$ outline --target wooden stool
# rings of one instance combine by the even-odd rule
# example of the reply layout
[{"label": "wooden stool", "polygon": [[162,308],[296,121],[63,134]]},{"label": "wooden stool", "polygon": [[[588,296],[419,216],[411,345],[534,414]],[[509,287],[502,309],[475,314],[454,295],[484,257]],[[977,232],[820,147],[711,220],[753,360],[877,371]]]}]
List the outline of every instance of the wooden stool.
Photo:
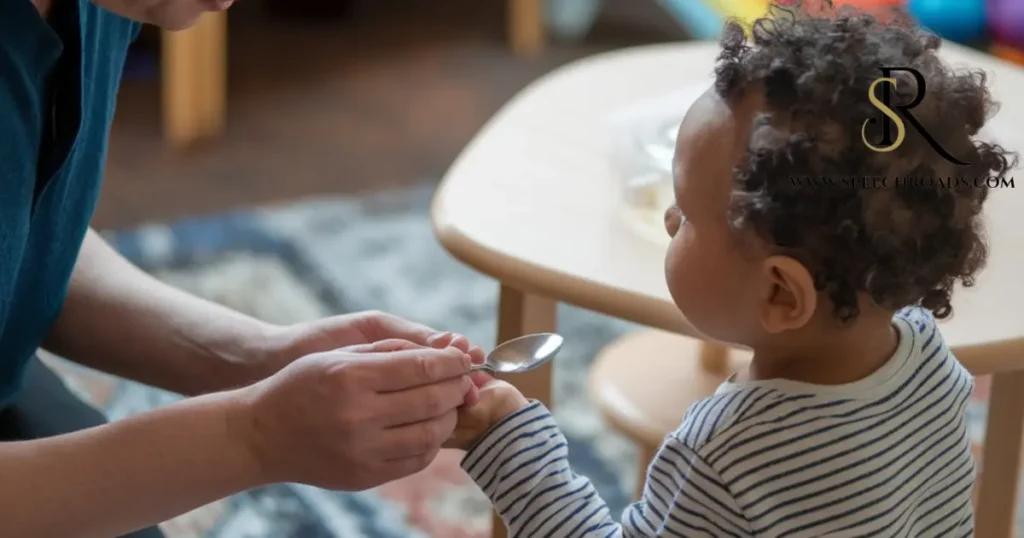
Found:
[{"label": "wooden stool", "polygon": [[750,352],[658,330],[644,330],[627,335],[610,344],[600,352],[590,373],[589,384],[591,397],[609,424],[635,442],[640,449],[638,497],[642,495],[647,467],[666,436],[679,427],[687,410],[694,402],[712,395],[721,383],[750,360]]}]

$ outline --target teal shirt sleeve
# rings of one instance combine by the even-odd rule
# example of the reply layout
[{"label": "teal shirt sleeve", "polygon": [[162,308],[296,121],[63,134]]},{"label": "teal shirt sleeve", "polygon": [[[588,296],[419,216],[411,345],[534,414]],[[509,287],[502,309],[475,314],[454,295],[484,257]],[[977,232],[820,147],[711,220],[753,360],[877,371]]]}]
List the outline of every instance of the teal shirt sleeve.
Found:
[{"label": "teal shirt sleeve", "polygon": [[0,1],[0,225],[0,407],[19,389],[25,365],[46,337],[63,304],[75,262],[98,199],[106,160],[109,129],[114,113],[118,88],[129,44],[137,37],[142,26],[98,7],[88,0],[70,0],[52,13],[50,22],[44,20],[28,0]]}]

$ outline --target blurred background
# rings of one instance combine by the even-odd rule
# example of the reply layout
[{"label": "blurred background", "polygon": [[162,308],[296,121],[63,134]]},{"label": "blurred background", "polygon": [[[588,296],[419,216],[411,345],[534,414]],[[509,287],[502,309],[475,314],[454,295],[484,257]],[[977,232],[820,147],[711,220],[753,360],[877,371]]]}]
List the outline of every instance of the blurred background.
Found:
[{"label": "blurred background", "polygon": [[213,212],[316,194],[348,194],[439,179],[458,152],[502,104],[533,79],[568,61],[598,52],[638,44],[686,39],[688,34],[653,1],[611,0],[605,3],[585,37],[571,42],[551,42],[538,56],[526,58],[515,56],[506,37],[507,7],[502,1],[443,0],[425,3],[403,0],[241,0],[231,8],[228,19],[226,128],[219,138],[181,150],[165,139],[161,121],[160,32],[148,27],[136,45],[124,79],[112,140],[108,176],[96,223],[103,227],[122,227],[156,219]]},{"label": "blurred background", "polygon": [[[150,220],[205,213],[322,193],[353,193],[438,179],[464,145],[502,104],[532,80],[558,66],[598,52],[647,43],[715,38],[724,15],[749,20],[764,13],[767,0],[554,0],[542,3],[545,47],[516,55],[510,44],[511,1],[440,0],[428,3],[403,0],[240,0],[230,11],[226,28],[209,29],[194,51],[180,54],[180,68],[161,77],[161,48],[170,46],[155,28],[147,28],[135,46],[125,76],[112,140],[109,172],[96,223],[100,227],[122,227]],[[836,0],[841,3],[875,7],[906,4],[922,22],[949,38],[1018,61],[1024,48],[1024,3],[1011,0]],[[161,105],[161,81],[173,88],[172,78],[191,79],[176,86],[202,85],[203,69],[194,65],[222,53],[212,36],[227,36],[222,65],[215,59],[210,69],[224,67],[223,111],[213,141],[193,145],[205,129],[182,127],[185,135],[168,134],[173,122],[161,116],[175,106]],[[194,109],[186,95],[176,106],[186,116]]]},{"label": "blurred background", "polygon": [[[93,224],[130,260],[167,282],[268,321],[285,323],[362,309],[381,309],[464,334],[486,346],[494,342],[498,283],[455,262],[434,239],[428,214],[430,198],[447,168],[489,118],[522,88],[557,67],[597,53],[639,45],[715,38],[724,14],[749,19],[765,12],[763,0],[551,0],[538,12],[517,13],[509,6],[527,1],[435,0],[240,0],[225,16],[171,37],[147,27],[130,53],[113,128],[105,185]],[[445,454],[424,473],[366,492],[347,494],[283,484],[237,495],[164,524],[170,538],[482,538],[490,536],[490,506],[459,469],[457,455]],[[568,341],[555,366],[556,415],[566,431],[575,469],[593,480],[616,514],[630,501],[636,478],[636,447],[607,428],[587,398],[587,365],[602,346],[636,327],[624,322],[567,306],[559,306],[559,330]],[[1024,48],[1020,0],[909,0],[921,20],[950,38],[1014,60]],[[115,420],[175,400],[175,395],[94,373],[49,357],[76,389]],[[536,20],[518,25],[523,35],[511,35],[510,16]],[[538,47],[537,20],[545,43]]]}]

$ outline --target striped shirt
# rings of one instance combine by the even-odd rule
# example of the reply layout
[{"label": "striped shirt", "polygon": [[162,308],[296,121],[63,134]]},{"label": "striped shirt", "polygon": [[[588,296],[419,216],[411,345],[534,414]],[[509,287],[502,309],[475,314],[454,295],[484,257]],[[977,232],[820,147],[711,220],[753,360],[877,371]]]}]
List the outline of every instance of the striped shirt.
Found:
[{"label": "striped shirt", "polygon": [[467,453],[462,466],[491,499],[514,538],[708,537],[831,537],[956,538],[973,536],[972,489],[976,472],[966,429],[966,406],[974,381],[946,347],[929,312],[909,307],[893,317],[901,339],[893,357],[871,376],[847,385],[821,386],[783,380],[723,384],[715,395],[692,404],[679,429],[667,437],[648,469],[643,497],[615,519],[588,479],[574,473],[567,461],[567,443],[548,410],[536,401],[499,423]]}]

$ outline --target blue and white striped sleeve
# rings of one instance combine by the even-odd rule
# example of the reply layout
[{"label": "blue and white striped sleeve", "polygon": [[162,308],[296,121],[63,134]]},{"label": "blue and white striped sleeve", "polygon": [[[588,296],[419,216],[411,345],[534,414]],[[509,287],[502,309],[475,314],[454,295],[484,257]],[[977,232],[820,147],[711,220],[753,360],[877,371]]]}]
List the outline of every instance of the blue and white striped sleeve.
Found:
[{"label": "blue and white striped sleeve", "polygon": [[495,426],[466,453],[461,465],[490,499],[508,528],[511,538],[557,537],[562,538],[705,537],[716,538],[749,536],[748,525],[728,490],[712,469],[673,436],[667,440],[650,466],[643,499],[629,507],[619,521],[611,517],[607,506],[588,479],[574,473],[569,465],[567,443],[547,408],[538,402],[533,402]]}]

